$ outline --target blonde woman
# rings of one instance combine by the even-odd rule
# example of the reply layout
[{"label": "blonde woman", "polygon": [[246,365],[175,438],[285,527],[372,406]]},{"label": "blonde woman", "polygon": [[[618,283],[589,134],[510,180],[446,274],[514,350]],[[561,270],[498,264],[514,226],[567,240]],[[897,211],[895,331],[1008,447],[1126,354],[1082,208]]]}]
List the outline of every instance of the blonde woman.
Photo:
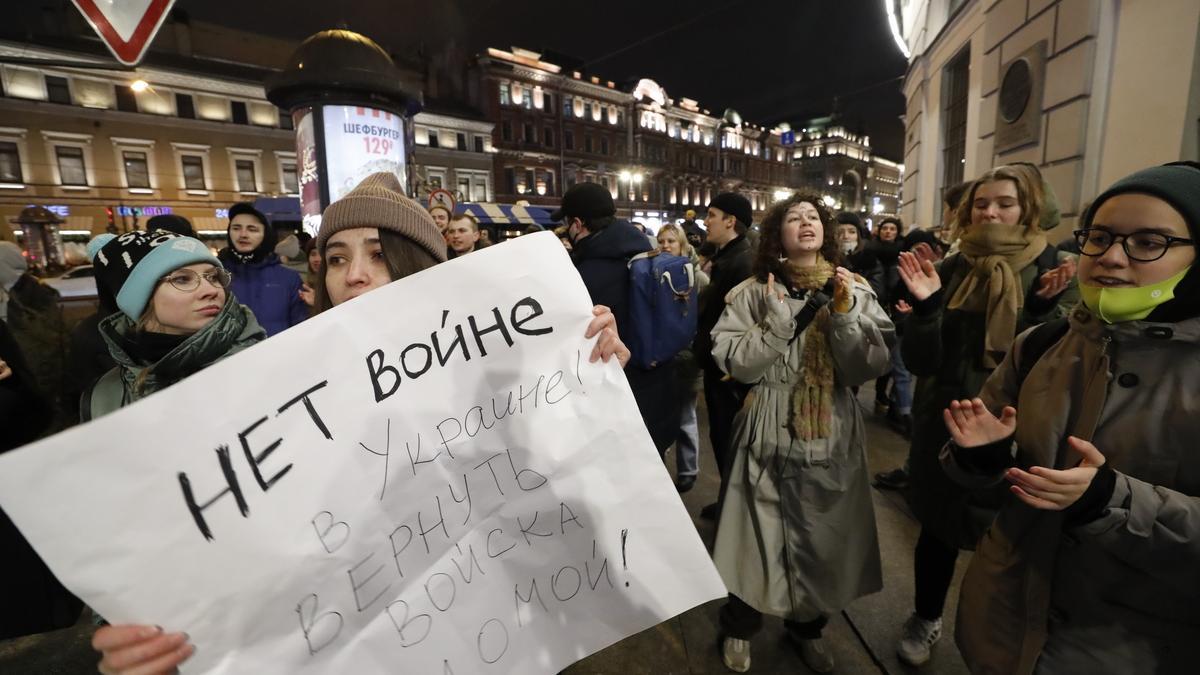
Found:
[{"label": "blonde woman", "polygon": [[[684,493],[692,489],[697,479],[699,468],[699,434],[696,405],[703,377],[690,346],[676,357],[676,372],[682,398],[680,426],[676,439],[676,485],[679,492]],[[674,224],[666,224],[658,231],[657,238],[659,249],[662,253],[689,258],[694,269],[698,291],[706,287],[709,281],[708,276],[699,269],[698,259],[682,228]]]}]

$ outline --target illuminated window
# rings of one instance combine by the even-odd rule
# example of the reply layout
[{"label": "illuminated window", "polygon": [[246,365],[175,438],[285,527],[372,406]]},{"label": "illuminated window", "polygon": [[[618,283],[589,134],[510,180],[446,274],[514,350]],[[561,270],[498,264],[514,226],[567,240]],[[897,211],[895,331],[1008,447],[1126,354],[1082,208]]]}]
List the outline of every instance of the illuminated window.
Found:
[{"label": "illuminated window", "polygon": [[74,146],[55,146],[60,175],[60,181],[62,185],[75,186],[88,186],[82,148]]},{"label": "illuminated window", "polygon": [[509,105],[511,102],[511,95],[509,83],[501,83],[499,87],[500,93],[500,103],[503,105]]},{"label": "illuminated window", "polygon": [[0,183],[13,184],[20,184],[24,183],[18,148],[17,143],[5,141],[0,143]]},{"label": "illuminated window", "polygon": [[203,160],[202,156],[190,155],[181,155],[181,161],[182,171],[184,180],[185,188],[189,190],[205,190],[206,188]]},{"label": "illuminated window", "polygon": [[126,178],[127,187],[149,189],[151,186],[146,152],[123,151],[122,156]]},{"label": "illuminated window", "polygon": [[532,106],[540,110],[543,109],[545,101],[544,100],[544,96],[542,88],[539,86],[534,88],[532,95]]},{"label": "illuminated window", "polygon": [[236,177],[239,191],[247,193],[253,192],[257,192],[255,165],[253,161],[248,159],[239,159],[235,161]]},{"label": "illuminated window", "polygon": [[282,179],[281,186],[284,193],[289,194],[295,194],[299,192],[297,167],[294,162],[281,162],[281,175]]}]

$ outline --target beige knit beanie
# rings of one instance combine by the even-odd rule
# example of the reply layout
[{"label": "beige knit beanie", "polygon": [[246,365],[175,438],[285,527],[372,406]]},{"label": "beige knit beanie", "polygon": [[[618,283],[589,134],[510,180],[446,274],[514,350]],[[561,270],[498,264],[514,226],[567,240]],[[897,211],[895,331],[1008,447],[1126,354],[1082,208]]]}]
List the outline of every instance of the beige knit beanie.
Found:
[{"label": "beige knit beanie", "polygon": [[439,262],[446,261],[446,244],[431,216],[418,202],[406,197],[396,175],[390,172],[377,172],[365,178],[351,191],[327,207],[323,215],[316,246],[322,251],[330,237],[337,232],[348,229],[370,227],[390,230],[408,239],[428,252]]}]

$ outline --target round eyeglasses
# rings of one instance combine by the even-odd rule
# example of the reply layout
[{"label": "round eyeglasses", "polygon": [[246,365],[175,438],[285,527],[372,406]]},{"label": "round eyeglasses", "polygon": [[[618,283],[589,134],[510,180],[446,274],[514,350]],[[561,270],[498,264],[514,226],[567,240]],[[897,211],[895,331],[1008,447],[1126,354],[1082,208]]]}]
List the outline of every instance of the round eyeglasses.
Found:
[{"label": "round eyeglasses", "polygon": [[1163,257],[1172,246],[1179,244],[1194,244],[1192,239],[1171,236],[1151,231],[1140,231],[1129,234],[1115,234],[1107,230],[1095,228],[1090,228],[1075,231],[1074,235],[1083,255],[1096,258],[1107,252],[1119,240],[1127,257],[1131,260],[1141,262],[1153,262]]},{"label": "round eyeglasses", "polygon": [[184,292],[190,292],[195,290],[199,287],[201,278],[214,286],[227,290],[231,282],[232,275],[223,268],[215,267],[205,272],[201,273],[188,269],[179,269],[164,277],[160,280],[168,283],[178,290]]}]

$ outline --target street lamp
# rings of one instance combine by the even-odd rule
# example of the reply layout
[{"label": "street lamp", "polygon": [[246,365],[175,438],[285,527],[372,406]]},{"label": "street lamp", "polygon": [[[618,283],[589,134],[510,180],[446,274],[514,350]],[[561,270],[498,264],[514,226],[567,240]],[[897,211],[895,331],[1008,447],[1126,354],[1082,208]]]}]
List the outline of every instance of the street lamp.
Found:
[{"label": "street lamp", "polygon": [[722,148],[724,144],[723,128],[738,127],[742,125],[742,119],[739,113],[731,108],[726,108],[717,126],[717,164],[718,192],[721,192],[721,178],[724,172],[722,162]]},{"label": "street lamp", "polygon": [[145,91],[149,88],[149,84],[143,79],[138,78],[129,85],[131,90],[136,93],[140,93]]}]

